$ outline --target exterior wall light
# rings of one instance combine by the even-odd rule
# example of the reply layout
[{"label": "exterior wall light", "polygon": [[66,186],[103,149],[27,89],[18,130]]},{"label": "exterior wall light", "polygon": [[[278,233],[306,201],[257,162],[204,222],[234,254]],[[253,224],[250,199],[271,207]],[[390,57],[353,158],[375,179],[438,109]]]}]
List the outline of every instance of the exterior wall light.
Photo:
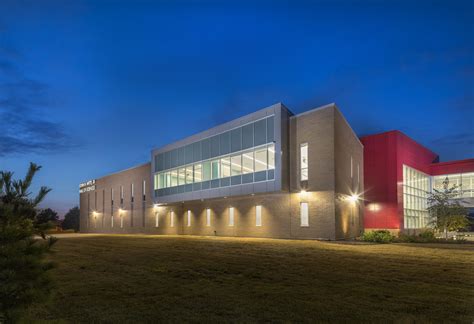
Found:
[{"label": "exterior wall light", "polygon": [[353,194],[349,196],[348,195],[347,200],[349,200],[349,201],[354,203],[357,202],[359,199],[359,195],[355,194]]}]

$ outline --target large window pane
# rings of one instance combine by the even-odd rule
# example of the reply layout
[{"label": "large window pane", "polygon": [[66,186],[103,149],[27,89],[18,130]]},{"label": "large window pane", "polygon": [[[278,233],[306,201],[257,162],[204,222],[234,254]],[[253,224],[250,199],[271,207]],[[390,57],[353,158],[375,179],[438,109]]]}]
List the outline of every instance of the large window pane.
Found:
[{"label": "large window pane", "polygon": [[178,180],[178,173],[177,169],[170,171],[171,175],[171,182],[170,186],[172,187],[177,186]]},{"label": "large window pane", "polygon": [[267,118],[267,141],[270,142],[274,141],[274,116]]},{"label": "large window pane", "polygon": [[255,172],[263,171],[267,169],[267,148],[265,147],[263,148],[257,149],[255,152]]},{"label": "large window pane", "polygon": [[230,131],[222,134],[220,134],[220,153],[221,155],[230,153]]},{"label": "large window pane", "polygon": [[211,180],[211,162],[209,161],[202,163],[203,173],[203,181]]},{"label": "large window pane", "polygon": [[192,162],[200,161],[201,159],[201,142],[197,142],[193,144],[192,143],[193,149],[193,160]]},{"label": "large window pane", "polygon": [[242,146],[242,135],[241,128],[238,128],[231,131],[231,152],[235,152],[241,150]]},{"label": "large window pane", "polygon": [[189,184],[193,183],[193,167],[194,166],[190,165],[186,167],[186,183]]},{"label": "large window pane", "polygon": [[177,167],[178,165],[178,149],[175,149],[171,151],[171,163],[170,167]]},{"label": "large window pane", "polygon": [[193,158],[193,153],[194,155],[193,148],[193,144],[190,144],[185,147],[185,162],[183,163],[189,164],[187,163],[192,163],[194,161]]},{"label": "large window pane", "polygon": [[219,135],[217,135],[210,138],[211,144],[211,157],[214,157],[219,156],[220,148],[220,139]]},{"label": "large window pane", "polygon": [[272,144],[268,146],[268,169],[271,170],[275,168],[275,148],[274,144]]},{"label": "large window pane", "polygon": [[181,166],[185,164],[185,147],[182,147],[178,149],[178,161],[177,166]]},{"label": "large window pane", "polygon": [[171,185],[171,174],[169,171],[165,173],[165,188],[169,188]]},{"label": "large window pane", "polygon": [[205,140],[201,141],[201,148],[202,154],[201,158],[204,160],[210,158],[211,150],[210,144],[210,140],[209,138],[207,139],[203,139]]},{"label": "large window pane", "polygon": [[218,179],[220,174],[220,165],[219,160],[215,160],[211,162],[212,168],[212,179]]},{"label": "large window pane", "polygon": [[253,139],[254,135],[253,134],[254,129],[253,128],[253,124],[249,124],[242,127],[242,149],[244,149],[249,148],[254,146]]},{"label": "large window pane", "polygon": [[230,177],[231,173],[230,164],[230,157],[225,157],[221,159],[221,178]]},{"label": "large window pane", "polygon": [[164,173],[160,173],[158,176],[158,185],[159,189],[165,188],[165,175]]},{"label": "large window pane", "polygon": [[178,170],[178,185],[184,185],[185,183],[186,174],[185,170],[186,170],[185,168],[181,168],[179,169]]},{"label": "large window pane", "polygon": [[242,172],[243,174],[252,173],[254,172],[254,152],[252,151],[248,152],[243,153],[242,168]]},{"label": "large window pane", "polygon": [[194,182],[197,183],[202,181],[202,164],[200,163],[194,165]]},{"label": "large window pane", "polygon": [[232,176],[239,175],[242,173],[242,156],[239,154],[231,157],[231,172]]},{"label": "large window pane", "polygon": [[256,146],[267,143],[266,138],[266,119],[262,119],[254,123],[254,145]]}]

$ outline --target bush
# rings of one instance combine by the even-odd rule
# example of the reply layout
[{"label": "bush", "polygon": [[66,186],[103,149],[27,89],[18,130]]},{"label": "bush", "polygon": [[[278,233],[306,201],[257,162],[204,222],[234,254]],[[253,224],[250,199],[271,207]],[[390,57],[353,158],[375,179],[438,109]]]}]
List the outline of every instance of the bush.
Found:
[{"label": "bush", "polygon": [[398,242],[407,243],[432,243],[437,242],[440,240],[436,238],[434,231],[430,230],[425,230],[417,235],[413,234],[408,234],[400,233],[398,238],[397,240]]},{"label": "bush", "polygon": [[377,230],[373,231],[365,232],[362,237],[362,240],[367,242],[384,243],[389,243],[393,241],[394,240],[394,236],[387,230]]}]

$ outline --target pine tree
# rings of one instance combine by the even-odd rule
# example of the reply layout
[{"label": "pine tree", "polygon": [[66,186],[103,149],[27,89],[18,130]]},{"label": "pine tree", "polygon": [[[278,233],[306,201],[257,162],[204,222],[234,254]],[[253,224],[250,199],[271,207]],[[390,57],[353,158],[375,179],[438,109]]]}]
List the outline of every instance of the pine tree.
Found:
[{"label": "pine tree", "polygon": [[56,241],[55,237],[46,237],[45,231],[49,229],[49,224],[37,222],[37,207],[51,189],[42,186],[37,195],[31,199],[29,189],[35,174],[41,167],[31,162],[29,169],[23,180],[13,180],[13,172],[0,172],[0,322],[12,322],[16,320],[24,309],[33,302],[38,302],[46,299],[51,289],[51,281],[47,271],[52,268],[52,263],[44,261],[45,255]]}]

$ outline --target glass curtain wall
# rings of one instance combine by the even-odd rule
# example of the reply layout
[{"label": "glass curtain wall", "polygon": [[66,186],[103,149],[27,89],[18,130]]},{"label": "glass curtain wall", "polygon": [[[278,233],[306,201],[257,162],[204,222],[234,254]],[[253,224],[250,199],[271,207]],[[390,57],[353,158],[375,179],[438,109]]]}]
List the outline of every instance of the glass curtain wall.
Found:
[{"label": "glass curtain wall", "polygon": [[429,222],[429,215],[427,209],[427,198],[430,187],[430,176],[407,166],[403,164],[403,197],[404,219],[404,229],[414,229],[427,227]]},{"label": "glass curtain wall", "polygon": [[456,198],[469,198],[474,197],[474,172],[472,173],[451,174],[434,176],[433,179],[433,188],[439,190],[443,190],[443,183],[447,177],[449,183],[449,187],[456,185],[458,188],[459,194]]},{"label": "glass curtain wall", "polygon": [[275,148],[274,144],[270,144],[259,147],[236,154],[232,155],[224,156],[218,159],[209,160],[194,164],[187,165],[183,167],[158,173],[154,175],[154,189],[161,189],[223,178],[260,172],[270,170],[274,170],[275,166]]}]

